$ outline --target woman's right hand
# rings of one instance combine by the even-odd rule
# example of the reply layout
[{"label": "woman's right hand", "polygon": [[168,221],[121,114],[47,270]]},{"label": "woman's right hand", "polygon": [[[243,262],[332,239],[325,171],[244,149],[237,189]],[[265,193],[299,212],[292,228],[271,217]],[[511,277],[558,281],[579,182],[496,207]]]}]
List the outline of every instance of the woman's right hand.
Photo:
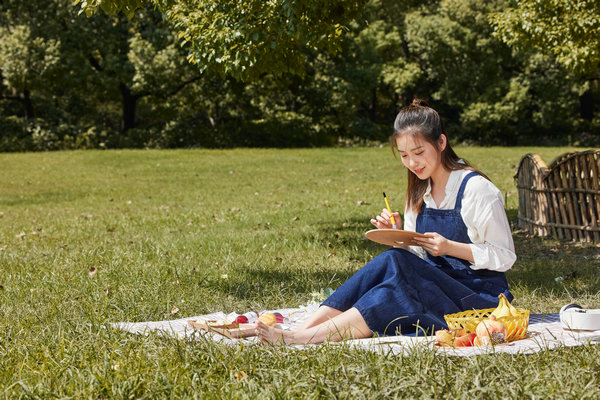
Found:
[{"label": "woman's right hand", "polygon": [[396,228],[401,229],[402,225],[402,221],[399,213],[395,212],[390,214],[391,213],[386,209],[388,208],[384,208],[381,214],[374,219],[369,220],[373,225],[379,229],[393,229],[392,223],[390,217],[393,215],[396,224]]}]

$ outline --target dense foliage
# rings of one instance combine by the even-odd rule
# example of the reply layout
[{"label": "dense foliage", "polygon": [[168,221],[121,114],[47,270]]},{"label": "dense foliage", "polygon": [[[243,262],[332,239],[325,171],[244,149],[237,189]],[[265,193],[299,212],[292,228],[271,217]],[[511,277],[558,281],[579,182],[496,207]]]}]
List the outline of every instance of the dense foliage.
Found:
[{"label": "dense foliage", "polygon": [[[424,4],[411,0],[371,0],[363,6],[360,18],[351,19],[363,2],[346,0],[310,2],[297,0],[251,1],[257,7],[244,10],[236,2],[132,0],[82,1],[74,7],[71,1],[7,0],[0,3],[0,151],[14,151],[71,148],[267,146],[271,147],[324,146],[344,142],[387,140],[396,111],[417,96],[424,97],[441,112],[452,140],[467,143],[512,145],[533,143],[599,145],[600,123],[595,109],[599,99],[598,63],[570,69],[558,54],[545,45],[526,45],[511,39],[506,27],[515,13],[509,1],[440,0]],[[598,50],[598,36],[576,43],[576,59],[585,61],[580,49]],[[582,15],[598,17],[599,11],[587,7]],[[281,18],[282,9],[300,19]],[[327,14],[345,4],[348,11]],[[565,22],[567,28],[577,21],[575,17]],[[109,12],[92,11],[99,5]],[[261,15],[270,25],[258,23]],[[321,4],[320,11],[309,4]]]},{"label": "dense foliage", "polygon": [[516,8],[509,8],[492,17],[500,37],[505,42],[518,47],[535,47],[556,56],[556,60],[567,67],[577,72],[597,75],[600,61],[600,8],[597,0],[520,0]]},{"label": "dense foliage", "polygon": [[191,45],[187,60],[198,65],[201,71],[210,71],[244,80],[259,78],[263,73],[285,74],[289,73],[304,74],[305,48],[328,51],[337,50],[346,23],[358,15],[367,0],[248,0],[244,1],[230,0],[75,0],[76,4],[89,16],[100,8],[108,14],[124,13],[130,17],[134,16],[136,10],[147,4],[155,6],[173,26],[184,43]]}]

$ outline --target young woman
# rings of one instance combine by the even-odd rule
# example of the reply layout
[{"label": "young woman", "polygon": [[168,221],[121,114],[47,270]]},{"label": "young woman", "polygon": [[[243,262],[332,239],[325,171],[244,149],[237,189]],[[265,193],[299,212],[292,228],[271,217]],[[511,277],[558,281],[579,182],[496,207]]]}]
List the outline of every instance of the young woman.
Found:
[{"label": "young woman", "polygon": [[[502,193],[484,176],[455,154],[444,133],[438,113],[417,98],[411,105],[401,110],[395,120],[392,141],[408,171],[407,200],[404,217],[404,229],[425,234],[426,238],[416,240],[419,246],[405,248],[393,248],[377,256],[335,291],[302,326],[292,331],[285,331],[257,322],[257,333],[261,341],[268,343],[291,344],[319,343],[327,340],[336,341],[348,338],[367,338],[373,335],[416,334],[432,334],[435,330],[446,328],[443,315],[475,308],[492,308],[497,306],[499,293],[503,293],[512,301],[504,272],[511,268],[516,259],[510,227],[505,213]],[[381,214],[370,222],[379,229],[391,229],[390,214],[385,208]],[[394,213],[395,221],[401,221],[399,213]]]}]

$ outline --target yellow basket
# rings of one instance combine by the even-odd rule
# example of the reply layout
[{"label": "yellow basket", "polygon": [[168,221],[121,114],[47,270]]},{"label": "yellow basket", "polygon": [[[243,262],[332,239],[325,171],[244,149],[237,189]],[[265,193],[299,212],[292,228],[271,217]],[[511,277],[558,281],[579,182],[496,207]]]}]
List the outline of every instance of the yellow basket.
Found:
[{"label": "yellow basket", "polygon": [[[476,326],[484,319],[487,319],[496,308],[489,308],[491,309],[470,310],[453,314],[443,315],[450,330],[463,328],[469,333],[475,333]],[[523,339],[527,336],[527,330],[529,322],[529,317],[530,311],[528,310],[517,308],[517,315],[501,317],[496,319],[504,324],[507,330],[507,342]]]}]

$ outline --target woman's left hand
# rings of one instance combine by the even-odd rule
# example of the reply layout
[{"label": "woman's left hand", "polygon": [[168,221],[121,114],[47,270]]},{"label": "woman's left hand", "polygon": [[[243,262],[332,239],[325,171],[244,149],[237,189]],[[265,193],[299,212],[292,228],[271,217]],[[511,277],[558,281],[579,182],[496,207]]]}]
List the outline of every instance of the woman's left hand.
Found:
[{"label": "woman's left hand", "polygon": [[450,241],[441,235],[437,233],[433,232],[428,232],[424,234],[428,237],[422,238],[414,238],[414,242],[416,243],[433,256],[439,256],[448,254],[449,245]]}]

